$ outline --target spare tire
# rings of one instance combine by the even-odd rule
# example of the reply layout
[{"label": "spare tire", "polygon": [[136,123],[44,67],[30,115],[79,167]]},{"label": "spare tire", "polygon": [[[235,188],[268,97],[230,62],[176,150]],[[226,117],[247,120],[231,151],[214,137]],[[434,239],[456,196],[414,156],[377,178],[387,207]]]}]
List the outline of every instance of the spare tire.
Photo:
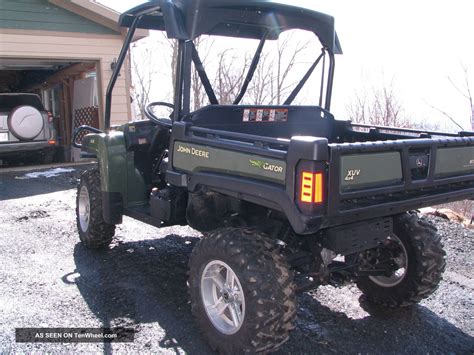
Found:
[{"label": "spare tire", "polygon": [[41,132],[43,128],[44,124],[44,120],[40,111],[33,107],[24,105],[25,106],[19,106],[12,110],[8,118],[8,126],[11,133],[16,137],[21,140],[31,140],[38,136]]}]

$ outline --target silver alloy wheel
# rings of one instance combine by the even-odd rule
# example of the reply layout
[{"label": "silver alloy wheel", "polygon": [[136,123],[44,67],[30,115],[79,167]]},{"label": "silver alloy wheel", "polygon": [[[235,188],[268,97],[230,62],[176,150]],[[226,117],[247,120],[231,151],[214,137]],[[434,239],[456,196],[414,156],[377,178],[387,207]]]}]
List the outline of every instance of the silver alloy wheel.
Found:
[{"label": "silver alloy wheel", "polygon": [[80,190],[79,197],[78,208],[79,220],[80,226],[82,231],[85,232],[87,231],[89,225],[90,215],[90,201],[89,194],[88,190],[86,186],[82,186]]},{"label": "silver alloy wheel", "polygon": [[205,310],[214,327],[223,334],[230,335],[235,334],[242,326],[245,316],[245,300],[243,290],[239,280],[237,276],[229,265],[219,260],[213,260],[207,264],[201,276],[201,295]]},{"label": "silver alloy wheel", "polygon": [[399,268],[393,272],[392,276],[369,276],[369,279],[379,286],[384,287],[393,287],[399,284],[405,277],[407,273],[408,263],[408,257],[407,252],[403,244],[397,236],[393,235],[390,237],[390,239],[397,243],[397,244],[401,249],[400,255],[393,259]]}]

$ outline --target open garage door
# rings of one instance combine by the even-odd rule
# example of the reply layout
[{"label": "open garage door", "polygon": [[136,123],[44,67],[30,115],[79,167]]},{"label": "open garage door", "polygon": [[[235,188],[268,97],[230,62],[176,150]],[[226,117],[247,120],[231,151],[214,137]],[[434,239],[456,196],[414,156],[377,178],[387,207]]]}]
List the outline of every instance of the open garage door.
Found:
[{"label": "open garage door", "polygon": [[[55,132],[54,145],[56,146],[55,161],[69,161],[78,159],[71,147],[72,132],[77,125],[86,124],[99,128],[99,115],[100,109],[97,80],[97,74],[98,63],[93,61],[88,62],[71,60],[53,60],[5,58],[0,58],[0,93],[31,93],[39,95],[45,109],[49,114],[49,119]],[[11,155],[19,158],[23,155],[30,160],[36,156],[16,142],[16,149],[12,144],[12,149],[23,151]],[[14,136],[6,127],[0,126],[0,132],[5,137]],[[4,151],[8,142],[1,142]],[[33,146],[38,147],[39,143]]]}]

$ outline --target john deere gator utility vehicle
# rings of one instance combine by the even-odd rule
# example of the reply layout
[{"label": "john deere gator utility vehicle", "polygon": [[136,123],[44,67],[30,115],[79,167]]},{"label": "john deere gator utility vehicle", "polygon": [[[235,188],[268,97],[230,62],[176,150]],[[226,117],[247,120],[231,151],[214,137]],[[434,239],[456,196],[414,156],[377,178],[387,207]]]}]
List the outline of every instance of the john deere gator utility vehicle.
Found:
[{"label": "john deere gator utility vehicle", "polygon": [[[125,215],[156,226],[189,225],[204,234],[189,260],[189,288],[193,314],[201,331],[211,346],[223,353],[274,351],[285,342],[294,326],[297,311],[295,292],[313,289],[324,284],[341,285],[354,281],[369,301],[391,308],[411,305],[432,294],[439,285],[445,265],[445,253],[435,227],[413,211],[424,206],[472,198],[474,193],[474,136],[469,132],[454,134],[362,125],[334,119],[330,109],[336,54],[342,53],[332,17],[309,9],[273,1],[241,0],[154,0],[121,14],[120,25],[129,29],[106,94],[104,132],[81,126],[75,136],[83,130],[93,131],[75,145],[82,147],[82,156],[98,158],[98,168],[81,175],[77,198],[77,224],[81,241],[87,248],[105,248],[113,239],[115,228]],[[136,28],[165,31],[168,38],[177,40],[179,46],[173,103],[151,102],[146,109],[147,119],[110,128],[112,92]],[[277,40],[281,33],[293,29],[306,30],[318,38],[322,49],[283,105],[240,105],[255,72],[265,43]],[[256,52],[239,93],[232,104],[220,105],[193,41],[201,35],[254,39]],[[321,83],[314,88],[315,105],[305,106],[291,104],[316,68],[321,72]],[[209,105],[195,111],[190,110],[192,66],[197,72],[208,96]],[[157,117],[153,108],[161,105],[173,109],[171,118]]]}]

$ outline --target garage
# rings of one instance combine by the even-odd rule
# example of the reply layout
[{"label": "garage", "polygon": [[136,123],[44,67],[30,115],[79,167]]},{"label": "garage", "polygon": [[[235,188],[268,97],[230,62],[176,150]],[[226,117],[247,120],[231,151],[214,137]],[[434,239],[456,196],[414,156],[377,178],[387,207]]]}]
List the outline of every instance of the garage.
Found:
[{"label": "garage", "polygon": [[[54,134],[25,139],[10,128],[12,123],[11,112],[5,109],[0,115],[0,160],[2,152],[12,148],[6,148],[8,143],[15,143],[16,147],[10,156],[22,158],[50,160],[39,147],[39,141],[46,141],[49,145],[54,146],[54,160],[59,161],[79,161],[79,153],[72,146],[72,133],[76,127],[86,124],[99,128],[103,128],[103,111],[106,89],[120,50],[125,33],[117,25],[118,13],[96,2],[85,0],[3,0],[0,5],[0,94],[7,95],[26,93],[38,95],[44,109],[44,128],[49,127]],[[118,79],[113,95],[111,121],[114,126],[130,121],[133,117],[130,99],[130,63],[128,58]],[[145,30],[136,34],[134,41],[149,35]],[[26,122],[30,125],[35,125],[21,119],[17,122]],[[27,144],[33,148],[26,149]]]}]

